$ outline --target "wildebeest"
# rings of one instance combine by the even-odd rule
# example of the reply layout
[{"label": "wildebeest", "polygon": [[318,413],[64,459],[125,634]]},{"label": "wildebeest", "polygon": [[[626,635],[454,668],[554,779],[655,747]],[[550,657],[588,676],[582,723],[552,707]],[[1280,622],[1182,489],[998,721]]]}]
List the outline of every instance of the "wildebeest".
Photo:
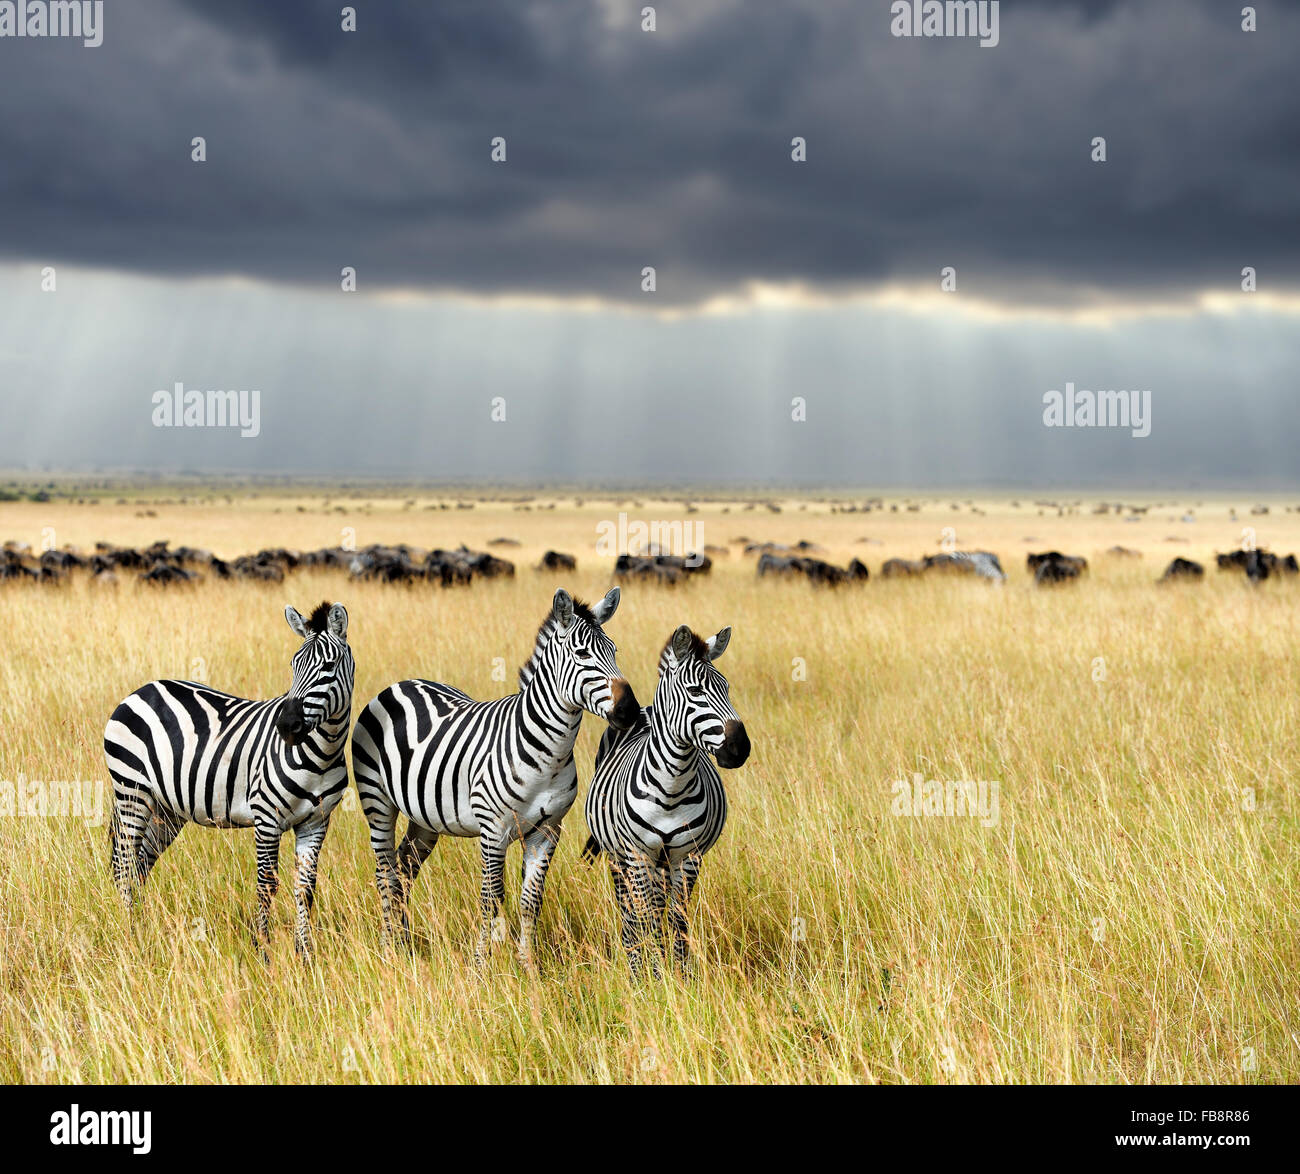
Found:
[{"label": "wildebeest", "polygon": [[925,562],[921,560],[910,560],[899,558],[891,558],[882,565],[881,574],[883,578],[911,577],[923,574],[926,568]]},{"label": "wildebeest", "polygon": [[823,548],[814,543],[803,539],[792,545],[769,542],[749,542],[744,545],[744,554],[762,554],[767,553],[788,555],[793,553],[804,554],[815,551],[820,552]]},{"label": "wildebeest", "polygon": [[626,580],[651,580],[666,584],[675,584],[681,579],[680,568],[662,563],[655,557],[636,556],[624,554],[617,557],[612,578]]},{"label": "wildebeest", "polygon": [[358,552],[340,547],[333,547],[304,552],[301,557],[301,564],[305,566],[335,569],[351,569],[351,563]]},{"label": "wildebeest", "polygon": [[835,585],[851,581],[866,581],[869,577],[868,567],[855,557],[846,568],[841,568],[822,560],[803,557],[787,557],[765,551],[760,557],[757,566],[758,577],[773,576],[800,576],[820,585]]},{"label": "wildebeest", "polygon": [[1248,580],[1254,583],[1262,582],[1268,578],[1276,559],[1274,555],[1254,549],[1250,550],[1241,549],[1225,554],[1219,554],[1215,557],[1219,571],[1239,569],[1244,571]]},{"label": "wildebeest", "polygon": [[139,575],[138,582],[156,585],[178,583],[191,583],[196,582],[202,577],[196,573],[162,559],[158,559],[150,570]]},{"label": "wildebeest", "polygon": [[1135,549],[1125,547],[1121,545],[1114,545],[1106,551],[1107,554],[1115,557],[1134,558],[1143,558],[1142,552]]},{"label": "wildebeest", "polygon": [[7,580],[35,580],[39,578],[39,573],[35,568],[29,565],[21,551],[11,544],[7,544],[3,551],[0,551],[0,579]]},{"label": "wildebeest", "polygon": [[260,551],[255,554],[238,556],[230,565],[231,572],[236,577],[269,582],[282,582],[286,572],[290,568],[271,551]]},{"label": "wildebeest", "polygon": [[1180,557],[1175,557],[1168,565],[1158,582],[1165,582],[1180,579],[1201,579],[1204,574],[1204,568],[1200,563]]},{"label": "wildebeest", "polygon": [[463,544],[454,551],[435,550],[430,556],[431,561],[437,556],[467,568],[472,576],[481,576],[486,578],[503,577],[514,577],[516,570],[514,563],[494,556],[485,552],[475,552]]},{"label": "wildebeest", "polygon": [[422,559],[422,552],[416,552],[404,545],[391,547],[374,544],[354,552],[349,564],[349,571],[353,578],[377,580],[383,582],[408,582],[426,577],[426,571]]},{"label": "wildebeest", "polygon": [[538,566],[538,570],[556,570],[571,571],[576,570],[576,558],[572,555],[548,549],[543,555]]},{"label": "wildebeest", "polygon": [[132,570],[141,569],[146,565],[146,559],[143,553],[135,549],[117,547],[108,543],[100,542],[95,544],[97,557],[103,560],[103,565],[118,569]]},{"label": "wildebeest", "polygon": [[65,548],[64,550],[48,550],[43,552],[40,559],[40,565],[59,571],[67,571],[84,568],[87,564],[87,560],[74,552]]},{"label": "wildebeest", "polygon": [[1225,554],[1218,554],[1215,559],[1220,570],[1242,569],[1251,582],[1261,582],[1274,573],[1296,573],[1300,570],[1294,553],[1283,558],[1267,551],[1239,549]]},{"label": "wildebeest", "polygon": [[1044,585],[1074,580],[1087,572],[1088,566],[1086,557],[1065,555],[1058,551],[1048,551],[1040,553],[1030,553],[1027,558],[1028,569],[1034,573],[1036,583]]}]

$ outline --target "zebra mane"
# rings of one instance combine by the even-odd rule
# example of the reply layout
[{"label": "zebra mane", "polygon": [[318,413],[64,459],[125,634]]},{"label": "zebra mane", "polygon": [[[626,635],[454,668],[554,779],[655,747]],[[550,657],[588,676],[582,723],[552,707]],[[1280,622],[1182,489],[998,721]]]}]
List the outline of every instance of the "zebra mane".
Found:
[{"label": "zebra mane", "polygon": [[307,630],[318,634],[323,633],[327,630],[328,620],[331,605],[329,601],[322,601],[312,612],[306,623]]},{"label": "zebra mane", "polygon": [[[548,644],[555,627],[554,612],[550,612],[540,625],[536,636],[534,649],[528,660],[520,666],[518,675],[520,688],[526,687],[533,677],[540,664],[541,654]],[[600,625],[586,602],[574,597],[573,604],[575,618],[581,618],[599,629]]]},{"label": "zebra mane", "polygon": [[[691,647],[687,655],[700,660],[707,664],[709,660],[708,646],[704,639],[692,630],[691,635]],[[658,663],[659,673],[662,675],[668,665],[673,637],[671,634],[662,648]]]}]

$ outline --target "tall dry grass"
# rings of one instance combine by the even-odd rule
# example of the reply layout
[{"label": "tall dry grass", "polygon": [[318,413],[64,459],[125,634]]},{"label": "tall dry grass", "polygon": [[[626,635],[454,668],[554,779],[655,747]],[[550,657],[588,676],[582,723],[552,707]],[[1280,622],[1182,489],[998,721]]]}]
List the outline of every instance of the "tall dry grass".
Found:
[{"label": "tall dry grass", "polygon": [[[158,866],[134,921],[120,908],[110,885],[106,829],[75,818],[0,817],[0,1078],[9,1081],[546,1081],[1231,1082],[1300,1080],[1296,782],[1300,581],[1248,584],[1210,569],[1202,584],[1158,589],[1152,580],[1174,553],[1204,558],[1235,545],[1241,526],[1222,505],[1202,507],[1195,528],[1159,509],[1140,525],[988,502],[983,516],[931,502],[919,513],[832,516],[820,505],[788,502],[780,516],[718,503],[699,507],[707,542],[743,537],[821,541],[835,561],[919,555],[953,525],[962,545],[999,550],[1012,578],[1001,590],[971,581],[872,582],[838,591],[754,580],[753,560],[734,552],[706,579],[672,590],[630,584],[609,630],[642,701],[652,696],[656,653],[675,624],[736,629],[722,666],[755,744],[750,763],[726,776],[732,811],[722,841],[706,860],[694,907],[695,977],[635,987],[626,974],[607,874],[581,864],[581,800],[566,820],[540,931],[542,977],[529,980],[502,946],[484,975],[473,969],[478,855],[472,843],[443,838],[413,894],[415,952],[401,957],[384,948],[365,824],[354,799],[338,811],[321,858],[316,967],[306,971],[292,954],[290,891],[277,897],[271,965],[259,964],[249,931],[254,904],[252,835],[188,827]],[[281,586],[207,582],[193,590],[0,587],[0,780],[105,780],[101,730],[115,702],[147,679],[203,672],[215,686],[258,697],[284,691],[294,642],[281,610],[330,598],[347,603],[358,668],[355,710],[390,681],[413,675],[442,679],[484,698],[507,691],[557,582],[592,597],[607,588],[609,561],[593,554],[596,520],[616,516],[609,502],[522,513],[503,505],[438,513],[392,501],[259,499],[154,507],[0,505],[0,536],[32,541],[50,524],[63,542],[174,540],[234,555],[263,545],[324,546],[353,524],[359,542],[405,540],[431,546],[517,536],[518,577],[461,590],[403,589],[303,571]],[[893,815],[893,782],[919,773],[926,779],[998,782],[1000,821]],[[1052,546],[1092,558],[1088,582],[1038,591],[1022,569],[1024,551]],[[1277,511],[1253,522],[1273,549],[1300,547],[1300,516]],[[548,545],[578,554],[579,572],[560,578],[526,569]],[[586,718],[577,753],[580,777],[588,778],[600,723]],[[683,517],[680,506],[644,501],[633,517]],[[1114,541],[1144,548],[1140,562],[1105,558]],[[516,925],[517,865],[508,874],[506,916]]]}]

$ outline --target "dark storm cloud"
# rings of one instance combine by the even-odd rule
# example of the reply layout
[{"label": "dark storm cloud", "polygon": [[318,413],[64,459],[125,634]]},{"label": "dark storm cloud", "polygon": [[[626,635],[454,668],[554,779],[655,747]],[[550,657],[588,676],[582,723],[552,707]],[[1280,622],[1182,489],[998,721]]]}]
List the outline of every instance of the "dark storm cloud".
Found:
[{"label": "dark storm cloud", "polygon": [[[1023,300],[1068,299],[1090,286],[1126,296],[1168,296],[1204,287],[1235,288],[1242,265],[1258,265],[1265,288],[1300,288],[1300,86],[1295,82],[1296,7],[1259,3],[1260,32],[1243,34],[1235,3],[1002,3],[999,44],[891,37],[888,2],[673,0],[656,4],[659,32],[640,31],[641,0],[439,0],[438,4],[359,3],[357,33],[342,33],[336,0],[141,0],[106,5],[104,46],[0,41],[0,255],[181,274],[226,273],[327,284],[353,264],[365,289],[382,285],[638,298],[641,267],[657,266],[661,302],[705,298],[754,280],[836,286],[892,280],[934,283],[941,265],[958,265],[962,292]],[[506,136],[509,162],[489,162],[489,139]],[[808,138],[809,162],[790,162],[792,136]],[[1089,161],[1092,136],[1107,137],[1109,162]],[[189,161],[192,136],[207,138],[208,163]]]}]

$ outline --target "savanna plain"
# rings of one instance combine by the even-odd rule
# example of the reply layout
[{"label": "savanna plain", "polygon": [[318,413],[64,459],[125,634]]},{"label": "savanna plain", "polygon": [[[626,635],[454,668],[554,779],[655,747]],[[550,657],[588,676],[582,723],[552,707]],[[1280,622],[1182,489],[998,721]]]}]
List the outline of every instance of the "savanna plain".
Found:
[{"label": "savanna plain", "polygon": [[[1214,552],[1238,548],[1245,526],[1279,555],[1300,549],[1300,513],[1293,502],[1154,500],[1135,523],[1096,502],[887,497],[871,512],[839,513],[829,500],[678,498],[284,489],[120,489],[0,504],[0,541],[144,545],[164,537],[230,558],[268,546],[311,549],[352,541],[486,549],[517,564],[516,576],[451,587],[352,581],[345,571],[297,569],[280,584],[206,578],[196,585],[94,584],[85,572],[63,586],[0,582],[0,777],[20,801],[0,822],[0,1079],[10,1082],[1230,1082],[1300,1081],[1300,824],[1296,788],[1300,579],[1281,575],[1259,584],[1214,568]],[[509,693],[557,585],[590,599],[609,588],[614,554],[597,550],[598,525],[628,519],[689,521],[717,552],[712,571],[674,586],[629,582],[608,631],[642,704],[652,700],[658,652],[676,625],[735,631],[721,668],[754,744],[748,764],[724,775],[731,809],[723,839],[705,860],[692,911],[693,975],[634,985],[626,971],[607,871],[582,863],[582,798],[603,724],[586,716],[576,752],[581,788],[549,875],[536,978],[523,972],[506,942],[476,971],[478,853],[473,842],[443,838],[412,893],[413,950],[398,954],[383,941],[371,850],[354,790],[336,813],[320,859],[315,964],[305,968],[292,951],[292,851],[283,851],[269,963],[260,962],[251,934],[255,897],[252,833],[188,827],[160,862],[133,917],[119,904],[109,877],[104,723],[118,700],[151,678],[196,676],[241,696],[272,697],[288,689],[294,640],[282,609],[343,601],[357,664],[354,714],[385,685],[410,676],[442,680],[483,699]],[[862,558],[872,579],[833,588],[759,577],[743,543],[805,539],[838,565]],[[898,813],[896,781],[996,783],[997,819]],[[882,580],[883,560],[938,552],[945,543],[999,553],[1009,581],[999,586],[959,576]],[[102,785],[102,815],[20,814],[31,785],[70,780]],[[1025,569],[1027,551],[1055,549],[1089,558],[1086,579],[1043,589]],[[1203,582],[1155,584],[1175,555],[1207,563]],[[576,572],[533,569],[547,548],[576,555]],[[507,875],[507,922],[517,928],[518,847]],[[1143,557],[1107,555],[1119,543]]]}]

